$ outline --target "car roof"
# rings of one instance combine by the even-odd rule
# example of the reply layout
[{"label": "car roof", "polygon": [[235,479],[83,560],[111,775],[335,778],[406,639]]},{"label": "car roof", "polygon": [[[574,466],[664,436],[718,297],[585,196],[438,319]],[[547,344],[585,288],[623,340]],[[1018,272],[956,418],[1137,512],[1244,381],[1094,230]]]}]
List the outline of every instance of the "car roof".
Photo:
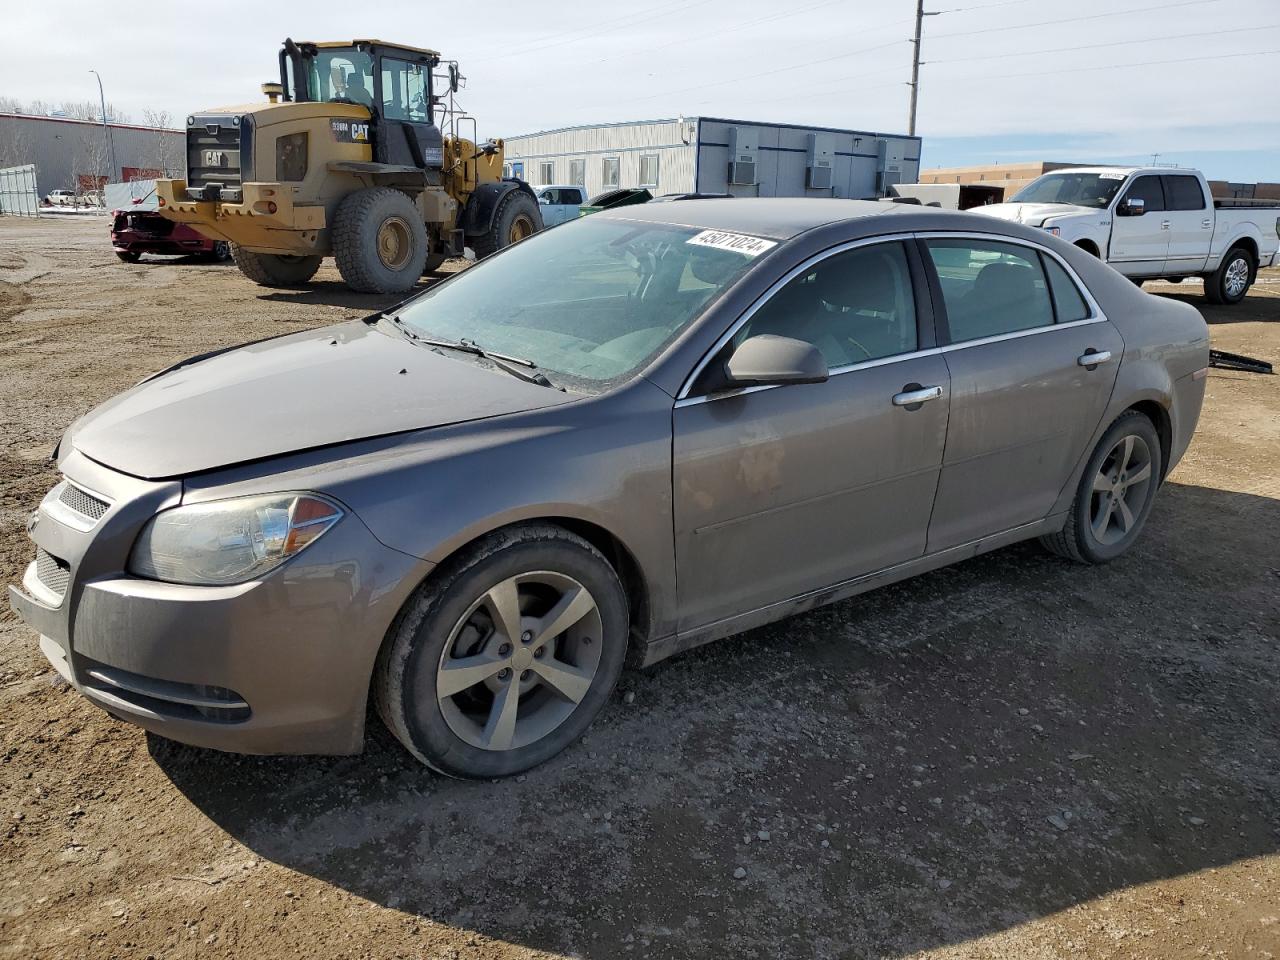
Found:
[{"label": "car roof", "polygon": [[[786,240],[817,227],[833,223],[890,216],[895,217],[894,230],[933,227],[938,209],[907,204],[823,198],[710,198],[626,206],[604,211],[595,215],[612,219],[652,222],[741,233],[781,240]],[[929,224],[896,223],[897,218],[925,210],[930,211]],[[962,229],[964,225],[956,224],[953,229]]]}]

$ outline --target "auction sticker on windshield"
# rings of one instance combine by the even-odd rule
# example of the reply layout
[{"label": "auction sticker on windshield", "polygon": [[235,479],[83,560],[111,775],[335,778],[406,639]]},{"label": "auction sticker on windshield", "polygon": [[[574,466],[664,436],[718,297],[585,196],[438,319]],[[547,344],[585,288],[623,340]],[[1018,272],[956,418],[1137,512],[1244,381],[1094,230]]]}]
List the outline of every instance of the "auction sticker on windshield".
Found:
[{"label": "auction sticker on windshield", "polygon": [[1099,179],[1116,180],[1124,180],[1128,174],[1123,173],[1109,172],[1103,172],[1098,175]]},{"label": "auction sticker on windshield", "polygon": [[740,253],[750,257],[758,256],[777,245],[775,241],[716,230],[705,230],[686,241],[691,244],[727,250]]}]

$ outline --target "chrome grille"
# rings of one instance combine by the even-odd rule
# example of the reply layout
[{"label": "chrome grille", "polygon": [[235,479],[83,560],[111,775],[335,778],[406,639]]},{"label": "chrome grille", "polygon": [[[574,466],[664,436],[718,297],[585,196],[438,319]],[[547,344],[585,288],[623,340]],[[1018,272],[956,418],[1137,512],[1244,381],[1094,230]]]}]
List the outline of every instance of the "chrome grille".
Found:
[{"label": "chrome grille", "polygon": [[59,596],[64,595],[70,580],[69,565],[64,561],[50,554],[42,548],[37,548],[36,567],[37,578],[41,583]]},{"label": "chrome grille", "polygon": [[74,512],[96,521],[100,519],[106,513],[109,506],[107,502],[84,491],[69,482],[58,497],[59,501]]}]

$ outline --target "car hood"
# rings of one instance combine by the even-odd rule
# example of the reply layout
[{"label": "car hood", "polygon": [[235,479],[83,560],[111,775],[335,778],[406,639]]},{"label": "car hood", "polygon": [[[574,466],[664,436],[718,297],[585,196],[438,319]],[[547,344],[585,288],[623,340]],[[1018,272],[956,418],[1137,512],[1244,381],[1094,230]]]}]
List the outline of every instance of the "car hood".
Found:
[{"label": "car hood", "polygon": [[1003,220],[1039,227],[1048,219],[1057,220],[1070,217],[1078,217],[1094,215],[1103,212],[1087,207],[1058,203],[1000,203],[975,208],[970,211],[996,217]]},{"label": "car hood", "polygon": [[510,414],[572,401],[573,395],[525,382],[460,357],[447,356],[359,321],[236,347],[159,374],[99,406],[71,426],[63,444],[107,466],[146,479],[169,478],[329,445]]}]

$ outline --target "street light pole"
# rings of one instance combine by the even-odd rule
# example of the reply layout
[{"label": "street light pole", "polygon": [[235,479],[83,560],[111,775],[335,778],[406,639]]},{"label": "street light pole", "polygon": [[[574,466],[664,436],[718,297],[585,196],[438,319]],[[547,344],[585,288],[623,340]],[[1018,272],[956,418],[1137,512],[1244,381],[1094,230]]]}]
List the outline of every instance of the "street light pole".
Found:
[{"label": "street light pole", "polygon": [[[111,176],[117,175],[118,168],[116,162],[113,136],[108,125],[103,87],[101,78],[96,70],[91,69],[89,72],[93,73],[97,79],[99,85],[102,121],[104,132],[104,138],[107,142],[112,170]],[[107,176],[109,182],[111,177]]]},{"label": "street light pole", "polygon": [[916,129],[916,121],[919,75],[923,17],[939,15],[942,11],[924,11],[924,0],[917,0],[914,37],[912,41],[914,49],[913,55],[912,76],[909,85],[911,89],[909,114],[908,135],[914,137]]}]

